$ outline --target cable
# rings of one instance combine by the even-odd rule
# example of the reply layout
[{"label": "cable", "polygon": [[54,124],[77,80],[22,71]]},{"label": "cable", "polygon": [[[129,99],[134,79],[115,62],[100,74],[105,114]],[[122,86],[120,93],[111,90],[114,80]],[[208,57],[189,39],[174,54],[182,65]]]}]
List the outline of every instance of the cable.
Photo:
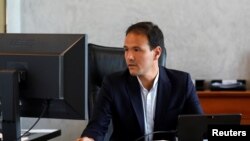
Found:
[{"label": "cable", "polygon": [[154,134],[163,133],[175,133],[178,131],[176,130],[171,130],[167,131],[155,131],[144,135],[136,139],[135,141],[139,141],[147,136]]},{"label": "cable", "polygon": [[48,103],[46,99],[44,102],[44,107],[40,115],[33,125],[24,133],[16,139],[18,140],[25,136],[31,134],[29,133],[31,129],[32,130],[44,115],[47,109],[48,105]]}]

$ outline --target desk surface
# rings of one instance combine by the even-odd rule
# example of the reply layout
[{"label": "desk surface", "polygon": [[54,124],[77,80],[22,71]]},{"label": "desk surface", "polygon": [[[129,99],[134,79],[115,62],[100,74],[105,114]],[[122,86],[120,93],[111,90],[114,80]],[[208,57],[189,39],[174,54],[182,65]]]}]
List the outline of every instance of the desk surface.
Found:
[{"label": "desk surface", "polygon": [[250,97],[250,90],[244,91],[214,91],[206,90],[204,91],[197,91],[198,95],[202,97],[208,97],[206,96],[212,97],[210,96],[214,97],[212,96],[218,97],[222,96],[233,97],[235,96],[240,97]]}]

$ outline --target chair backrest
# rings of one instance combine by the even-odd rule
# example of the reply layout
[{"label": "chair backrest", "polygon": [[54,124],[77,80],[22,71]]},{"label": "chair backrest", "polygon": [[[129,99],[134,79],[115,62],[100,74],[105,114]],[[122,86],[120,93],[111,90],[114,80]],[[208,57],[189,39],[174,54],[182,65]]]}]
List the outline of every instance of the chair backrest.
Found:
[{"label": "chair backrest", "polygon": [[124,57],[124,49],[122,48],[112,47],[108,47],[92,44],[90,44],[88,45],[89,49],[89,59],[90,65],[89,63],[90,70],[90,74],[93,85],[94,84],[100,87],[103,79],[106,75],[110,74],[117,71],[120,71],[126,68],[126,63]]}]

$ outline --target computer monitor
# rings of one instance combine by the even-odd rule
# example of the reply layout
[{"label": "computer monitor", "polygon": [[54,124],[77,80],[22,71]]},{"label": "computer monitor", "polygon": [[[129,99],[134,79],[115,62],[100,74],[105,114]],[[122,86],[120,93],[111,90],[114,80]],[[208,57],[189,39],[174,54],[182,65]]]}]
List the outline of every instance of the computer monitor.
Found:
[{"label": "computer monitor", "polygon": [[178,137],[178,141],[201,141],[208,138],[208,126],[211,125],[240,125],[241,118],[241,114],[239,113],[232,113],[228,114],[206,114],[200,115],[196,114],[184,115],[179,115],[178,119],[177,132]]},{"label": "computer monitor", "polygon": [[1,107],[3,121],[8,120],[16,122],[15,128],[19,128],[19,119],[16,119],[19,115],[25,117],[39,117],[43,111],[42,117],[50,118],[71,119],[87,119],[88,115],[87,110],[88,74],[88,59],[87,36],[86,34],[21,34],[10,34],[0,34],[0,85]]}]

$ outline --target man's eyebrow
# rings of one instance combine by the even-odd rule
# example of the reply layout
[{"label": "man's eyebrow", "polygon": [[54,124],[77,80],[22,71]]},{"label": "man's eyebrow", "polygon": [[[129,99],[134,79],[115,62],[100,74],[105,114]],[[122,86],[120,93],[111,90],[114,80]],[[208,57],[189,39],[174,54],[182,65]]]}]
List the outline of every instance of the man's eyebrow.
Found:
[{"label": "man's eyebrow", "polygon": [[133,46],[132,49],[140,49],[140,47],[138,46]]},{"label": "man's eyebrow", "polygon": [[[132,46],[131,48],[133,49],[138,48],[140,48],[140,46]],[[123,46],[123,48],[129,48],[127,46]]]}]

